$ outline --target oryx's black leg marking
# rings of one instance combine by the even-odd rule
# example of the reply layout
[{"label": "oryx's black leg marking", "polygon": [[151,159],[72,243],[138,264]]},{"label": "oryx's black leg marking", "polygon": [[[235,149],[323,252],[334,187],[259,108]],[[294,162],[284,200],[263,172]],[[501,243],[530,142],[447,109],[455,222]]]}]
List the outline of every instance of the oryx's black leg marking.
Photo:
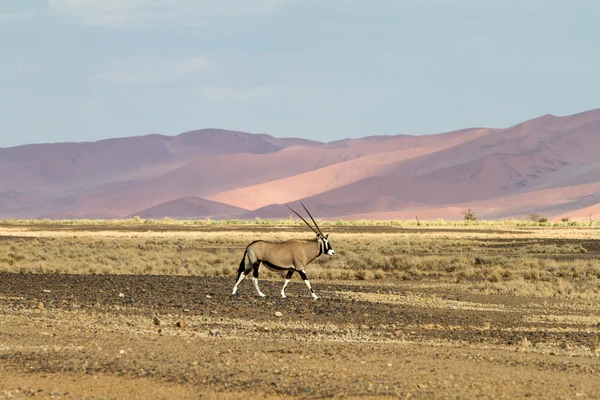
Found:
[{"label": "oryx's black leg marking", "polygon": [[286,275],[286,279],[282,288],[281,293],[282,298],[286,298],[285,291],[285,289],[287,285],[292,277],[294,272],[294,270],[289,270]]},{"label": "oryx's black leg marking", "polygon": [[258,296],[262,297],[266,297],[266,295],[260,291],[258,284],[259,269],[261,264],[260,260],[259,262],[253,264],[253,277],[252,279],[254,283]]},{"label": "oryx's black leg marking", "polygon": [[314,300],[318,299],[318,297],[314,292],[309,281],[305,271],[303,270],[299,270],[301,271],[298,271],[305,284],[306,284]]}]

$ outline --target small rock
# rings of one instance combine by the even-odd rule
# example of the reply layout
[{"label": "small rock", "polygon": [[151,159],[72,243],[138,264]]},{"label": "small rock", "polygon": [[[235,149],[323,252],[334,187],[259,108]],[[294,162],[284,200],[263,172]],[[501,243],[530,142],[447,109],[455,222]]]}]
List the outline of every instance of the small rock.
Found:
[{"label": "small rock", "polygon": [[46,289],[42,290],[44,293],[51,293],[51,290],[47,290]]},{"label": "small rock", "polygon": [[209,294],[207,294],[206,297],[207,299],[211,299],[213,297]]},{"label": "small rock", "polygon": [[161,325],[161,320],[157,317],[155,316],[153,319],[153,321],[154,325],[159,326]]},{"label": "small rock", "polygon": [[185,325],[186,324],[182,321],[177,321],[176,326],[179,328],[183,328]]},{"label": "small rock", "polygon": [[120,349],[120,354],[126,354],[126,351],[122,349],[121,351]]},{"label": "small rock", "polygon": [[45,308],[45,304],[43,302],[39,302],[37,305],[38,310],[39,309],[43,309]]},{"label": "small rock", "polygon": [[282,317],[283,315],[281,312],[277,311],[276,313],[275,311],[275,316],[278,317]]},{"label": "small rock", "polygon": [[427,388],[427,385],[423,384],[419,384],[421,383],[417,384],[417,387],[421,389],[423,389]]},{"label": "small rock", "polygon": [[120,292],[118,296],[121,298],[124,298],[125,297],[124,293],[121,292],[121,294]]},{"label": "small rock", "polygon": [[187,308],[186,308],[182,311],[185,312],[189,312],[191,311]]},{"label": "small rock", "polygon": [[157,334],[161,334],[162,333],[162,329],[160,327],[157,332],[159,333]]},{"label": "small rock", "polygon": [[210,336],[220,337],[222,336],[221,333],[218,329],[211,329],[210,332]]}]

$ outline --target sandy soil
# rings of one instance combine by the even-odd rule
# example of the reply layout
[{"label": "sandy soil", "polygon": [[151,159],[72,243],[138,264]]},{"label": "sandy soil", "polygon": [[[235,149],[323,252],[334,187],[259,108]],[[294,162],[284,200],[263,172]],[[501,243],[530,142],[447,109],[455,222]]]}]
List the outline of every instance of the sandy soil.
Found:
[{"label": "sandy soil", "polygon": [[278,298],[281,282],[261,282],[261,289],[272,296],[265,299],[255,298],[251,281],[243,282],[238,296],[231,297],[232,278],[147,276],[0,274],[0,399],[29,397],[106,399],[121,398],[304,398],[373,396],[387,398],[600,398],[600,314],[598,305],[511,297],[475,295],[441,286],[411,282],[333,283],[313,282],[313,286],[322,299],[312,302],[303,283],[293,281],[287,289],[288,299]]}]

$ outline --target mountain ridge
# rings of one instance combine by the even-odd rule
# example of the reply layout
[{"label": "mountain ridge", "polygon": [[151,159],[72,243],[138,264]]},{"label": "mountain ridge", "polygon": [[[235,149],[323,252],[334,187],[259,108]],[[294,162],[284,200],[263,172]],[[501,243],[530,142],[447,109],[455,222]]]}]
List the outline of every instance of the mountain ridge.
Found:
[{"label": "mountain ridge", "polygon": [[[378,135],[323,142],[299,138],[277,138],[271,135],[214,129],[191,130],[174,136],[156,134],[82,142],[42,143],[0,148],[0,218],[109,216],[124,217],[138,214],[171,216],[179,218],[225,216],[233,218],[276,217],[288,209],[277,205],[302,201],[320,218],[408,215],[418,211],[426,215],[457,219],[463,217],[456,209],[479,207],[480,215],[521,215],[525,212],[544,212],[551,216],[578,215],[578,209],[600,210],[593,202],[600,190],[595,185],[600,179],[600,110],[595,109],[563,117],[547,114],[504,128],[467,128],[449,132],[424,135]],[[540,192],[550,194],[553,203],[521,209],[510,204],[511,197],[527,204],[527,198],[536,198]],[[569,188],[586,187],[586,196],[571,199],[562,192]]]}]

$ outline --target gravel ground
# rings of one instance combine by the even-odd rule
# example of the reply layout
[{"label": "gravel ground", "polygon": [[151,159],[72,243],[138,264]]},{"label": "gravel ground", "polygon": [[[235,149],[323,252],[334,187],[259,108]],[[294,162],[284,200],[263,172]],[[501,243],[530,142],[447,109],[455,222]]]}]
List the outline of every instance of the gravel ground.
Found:
[{"label": "gravel ground", "polygon": [[335,283],[313,282],[320,299],[312,301],[303,283],[294,281],[287,288],[288,299],[279,298],[281,282],[261,281],[261,290],[272,295],[264,299],[256,298],[250,281],[242,283],[239,296],[231,297],[232,278],[139,276],[0,274],[0,399],[29,397],[109,399],[116,398],[303,398],[375,396],[397,398],[600,398],[600,317],[597,305],[497,296],[487,296],[407,282]]}]

